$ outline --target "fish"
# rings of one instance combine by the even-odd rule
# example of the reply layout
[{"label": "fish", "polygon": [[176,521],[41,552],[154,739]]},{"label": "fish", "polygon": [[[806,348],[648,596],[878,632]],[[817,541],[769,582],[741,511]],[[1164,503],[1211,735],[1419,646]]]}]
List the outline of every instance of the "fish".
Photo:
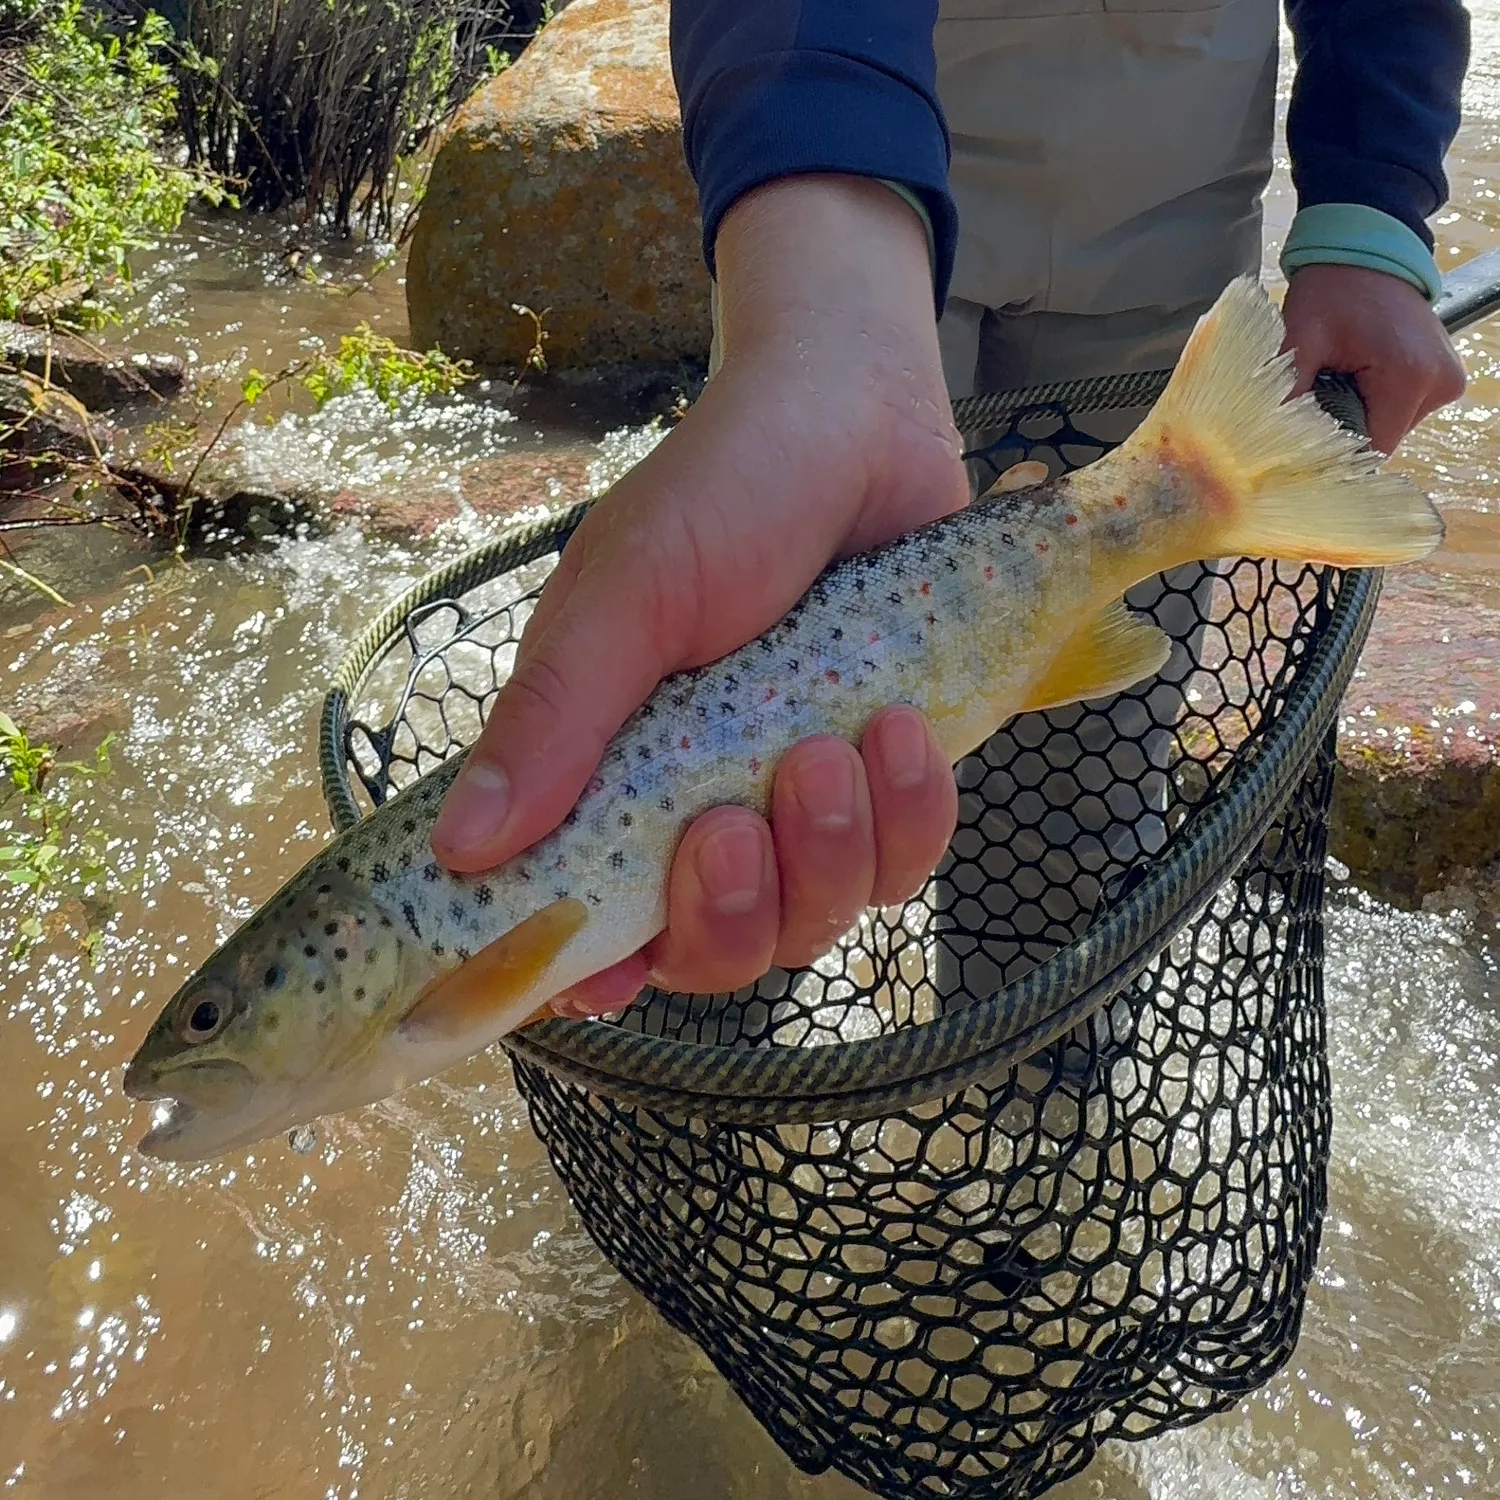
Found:
[{"label": "fish", "polygon": [[872,715],[891,702],[920,708],[955,764],[1018,713],[1110,696],[1154,676],[1169,658],[1169,638],[1122,602],[1133,585],[1177,565],[1243,555],[1345,566],[1386,566],[1422,558],[1441,542],[1443,523],[1429,500],[1294,387],[1280,313],[1256,281],[1234,281],[1198,323],[1162,396],[1128,441],[1088,467],[1046,482],[1024,466],[971,506],[828,568],[779,624],[710,665],[666,679],[612,739],[595,774],[560,827],[504,864],[481,874],[452,874],[432,856],[430,830],[464,758],[454,755],[323,848],[182,985],[157,1018],[123,1074],[126,1095],[153,1104],[157,1120],[139,1144],[148,1158],[204,1161],[326,1116],[379,1101],[453,1066],[539,1016],[554,996],[633,953],[664,929],[669,865],[681,834],[702,811],[727,802],[766,812],[779,755],[808,735],[833,733],[856,744]]}]

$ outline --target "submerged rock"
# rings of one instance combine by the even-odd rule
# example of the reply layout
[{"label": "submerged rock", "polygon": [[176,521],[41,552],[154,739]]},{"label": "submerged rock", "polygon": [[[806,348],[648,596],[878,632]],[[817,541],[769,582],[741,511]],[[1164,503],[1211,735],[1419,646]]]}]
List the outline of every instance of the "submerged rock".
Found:
[{"label": "submerged rock", "polygon": [[170,398],[180,393],[186,382],[186,370],[182,360],[174,355],[108,351],[78,336],[0,320],[0,361],[41,379],[46,372],[53,384],[62,387],[89,409],[107,409],[139,401]]},{"label": "submerged rock", "polygon": [[1465,872],[1486,868],[1500,858],[1500,517],[1449,511],[1449,540],[1427,570],[1400,570],[1387,576],[1382,602],[1356,678],[1343,705],[1329,848],[1361,885],[1388,900],[1412,907]]},{"label": "submerged rock", "polygon": [[709,282],[702,263],[695,189],[683,159],[679,111],[668,56],[668,0],[575,0],[539,34],[516,65],[484,85],[465,105],[437,156],[414,236],[407,274],[407,297],[414,342],[492,368],[525,366],[536,333],[531,318],[512,310],[519,303],[545,314],[545,360],[555,369],[706,358],[710,339]]},{"label": "submerged rock", "polygon": [[26,374],[0,370],[0,491],[32,489],[76,462],[109,455],[116,436],[108,423],[90,416],[74,395]]}]

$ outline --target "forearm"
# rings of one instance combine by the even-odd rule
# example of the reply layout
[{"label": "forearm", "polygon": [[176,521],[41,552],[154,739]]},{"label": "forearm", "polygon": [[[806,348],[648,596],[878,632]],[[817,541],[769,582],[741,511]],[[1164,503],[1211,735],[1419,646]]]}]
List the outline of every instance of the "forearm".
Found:
[{"label": "forearm", "polygon": [[1433,295],[1437,281],[1427,220],[1447,197],[1443,158],[1459,126],[1462,81],[1468,58],[1468,17],[1458,0],[1286,0],[1299,65],[1286,127],[1299,210],[1282,262],[1289,271],[1316,262],[1344,263],[1385,270]]},{"label": "forearm", "polygon": [[706,259],[715,271],[719,226],[731,206],[752,189],[783,178],[828,174],[890,180],[914,194],[931,223],[931,277],[940,307],[951,271],[957,231],[956,214],[947,189],[948,139],[936,92],[932,37],[937,0],[715,0],[672,0],[672,46],[674,74],[682,107],[686,156],[700,191]]}]

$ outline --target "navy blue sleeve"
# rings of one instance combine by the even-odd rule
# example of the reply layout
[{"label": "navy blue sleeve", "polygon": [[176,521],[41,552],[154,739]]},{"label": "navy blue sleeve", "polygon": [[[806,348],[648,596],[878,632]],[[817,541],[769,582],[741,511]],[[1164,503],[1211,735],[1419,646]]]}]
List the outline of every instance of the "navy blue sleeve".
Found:
[{"label": "navy blue sleeve", "polygon": [[1287,123],[1288,145],[1300,208],[1332,202],[1365,204],[1402,221],[1432,247],[1433,237],[1425,221],[1448,196],[1442,160],[1459,127],[1461,86],[1469,55],[1469,18],[1459,0],[1285,0],[1298,63]]},{"label": "navy blue sleeve", "polygon": [[718,223],[736,199],[766,180],[805,173],[839,173],[890,179],[910,188],[928,210],[934,231],[937,304],[941,309],[951,275],[957,231],[957,213],[947,187],[949,139],[937,96],[932,36],[938,0],[671,0],[671,45],[674,76],[681,104],[687,161],[699,188],[706,258],[711,271]]}]

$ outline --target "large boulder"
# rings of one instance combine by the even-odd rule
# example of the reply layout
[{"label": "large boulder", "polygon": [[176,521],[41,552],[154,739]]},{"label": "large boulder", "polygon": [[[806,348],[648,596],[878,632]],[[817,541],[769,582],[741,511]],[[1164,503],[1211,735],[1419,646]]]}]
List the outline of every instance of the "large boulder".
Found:
[{"label": "large boulder", "polygon": [[709,282],[702,263],[695,189],[683,159],[679,110],[668,57],[668,0],[572,0],[512,67],[486,84],[465,104],[437,156],[413,239],[406,293],[414,342],[490,368],[520,368],[533,347],[535,327],[516,303],[544,313],[548,367],[577,369],[622,363],[664,364],[706,358],[710,339]]},{"label": "large boulder", "polygon": [[1400,904],[1414,906],[1468,871],[1482,870],[1500,860],[1500,517],[1449,509],[1446,546],[1423,567],[1396,570],[1387,575],[1381,606],[1355,680],[1343,705],[1330,834],[1330,849],[1366,888]]}]

